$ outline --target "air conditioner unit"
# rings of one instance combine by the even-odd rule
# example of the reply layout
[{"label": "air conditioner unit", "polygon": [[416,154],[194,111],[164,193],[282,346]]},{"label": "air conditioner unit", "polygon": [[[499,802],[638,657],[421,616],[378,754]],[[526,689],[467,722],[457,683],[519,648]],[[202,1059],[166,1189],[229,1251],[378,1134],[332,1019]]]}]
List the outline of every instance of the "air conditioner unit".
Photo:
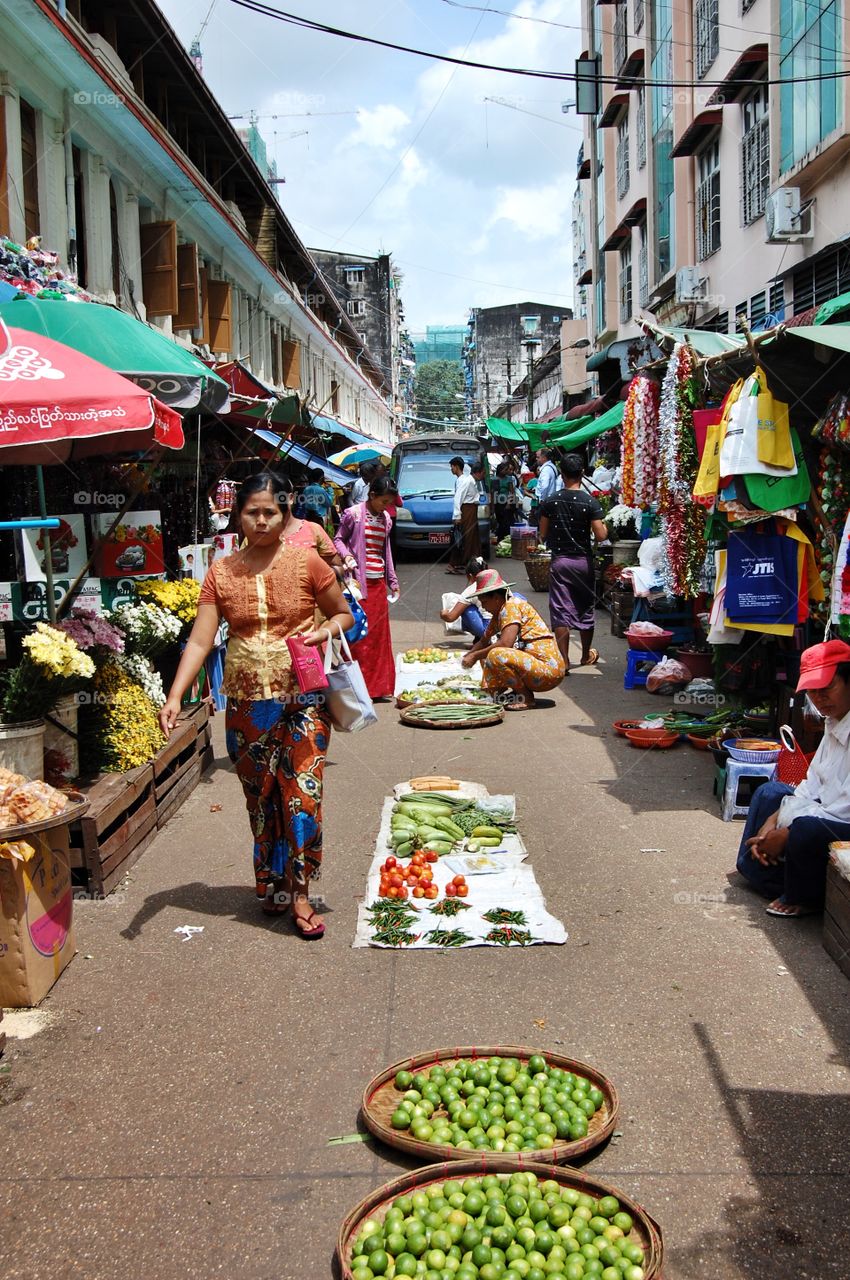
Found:
[{"label": "air conditioner unit", "polygon": [[700,269],[695,266],[687,266],[676,270],[675,301],[679,303],[691,303],[704,301],[706,295],[707,279],[701,276]]},{"label": "air conditioner unit", "polygon": [[767,196],[765,206],[765,233],[767,243],[789,243],[812,238],[813,234],[810,215],[810,203],[803,207],[800,188],[788,186],[780,188]]}]

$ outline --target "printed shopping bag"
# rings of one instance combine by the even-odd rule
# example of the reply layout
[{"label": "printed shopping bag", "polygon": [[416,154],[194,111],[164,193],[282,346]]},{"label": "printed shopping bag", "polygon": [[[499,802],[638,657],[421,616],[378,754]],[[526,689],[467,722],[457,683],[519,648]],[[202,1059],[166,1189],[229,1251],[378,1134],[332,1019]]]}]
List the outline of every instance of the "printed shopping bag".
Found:
[{"label": "printed shopping bag", "polygon": [[719,419],[715,422],[708,421],[705,444],[702,452],[698,476],[693,492],[694,497],[712,497],[718,493],[721,478],[720,457],[728,426],[729,416],[743,386],[743,380],[739,380],[730,390],[724,401]]},{"label": "printed shopping bag", "polygon": [[337,654],[329,636],[324,662],[324,673],[326,680],[325,704],[334,727],[340,732],[357,732],[377,722],[377,717],[358,662],[353,659],[345,635],[341,637]]},{"label": "printed shopping bag", "polygon": [[790,539],[773,533],[759,533],[752,529],[730,532],[727,554],[726,610],[730,622],[795,624],[799,597],[796,544]]},{"label": "printed shopping bag", "polygon": [[744,476],[744,483],[750,500],[758,509],[773,513],[806,504],[811,494],[811,481],[799,436],[795,428],[790,428],[790,435],[793,455],[796,465],[796,471],[786,471],[780,475],[751,474]]},{"label": "printed shopping bag", "polygon": [[788,404],[775,398],[769,388],[763,369],[758,368],[755,373],[759,383],[758,402],[757,452],[759,461],[790,470],[794,467],[794,453],[791,438]]},{"label": "printed shopping bag", "polygon": [[719,465],[721,477],[742,476],[757,474],[786,476],[797,473],[797,464],[792,453],[792,467],[778,467],[760,460],[758,453],[758,434],[760,385],[758,377],[754,374],[746,379],[740,395],[733,405],[729,414],[725,435],[721,445]]}]

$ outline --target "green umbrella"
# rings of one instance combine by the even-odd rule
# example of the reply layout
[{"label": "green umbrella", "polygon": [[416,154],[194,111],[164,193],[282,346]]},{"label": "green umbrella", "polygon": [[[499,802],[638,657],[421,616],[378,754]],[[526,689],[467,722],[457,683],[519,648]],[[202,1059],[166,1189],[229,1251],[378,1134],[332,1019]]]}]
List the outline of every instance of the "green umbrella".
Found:
[{"label": "green umbrella", "polygon": [[0,316],[8,325],[44,335],[89,356],[140,385],[170,407],[184,411],[202,407],[218,412],[226,411],[229,404],[229,385],[195,356],[155,329],[111,306],[54,299],[39,299],[26,296],[0,305]]}]

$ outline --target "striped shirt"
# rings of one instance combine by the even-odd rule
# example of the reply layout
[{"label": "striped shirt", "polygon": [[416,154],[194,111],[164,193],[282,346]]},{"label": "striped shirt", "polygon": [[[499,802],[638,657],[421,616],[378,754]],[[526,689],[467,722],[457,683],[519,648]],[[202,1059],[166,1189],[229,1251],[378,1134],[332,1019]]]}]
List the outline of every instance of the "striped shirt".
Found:
[{"label": "striped shirt", "polygon": [[386,569],[385,560],[386,523],[383,516],[377,517],[365,510],[366,580],[379,580],[384,578]]}]

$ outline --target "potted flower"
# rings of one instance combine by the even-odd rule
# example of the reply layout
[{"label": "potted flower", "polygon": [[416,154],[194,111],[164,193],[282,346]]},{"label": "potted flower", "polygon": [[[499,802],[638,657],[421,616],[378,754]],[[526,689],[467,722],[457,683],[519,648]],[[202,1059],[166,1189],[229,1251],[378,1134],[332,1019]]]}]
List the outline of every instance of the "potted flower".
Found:
[{"label": "potted flower", "polygon": [[0,676],[0,765],[29,778],[43,778],[45,719],[53,715],[62,699],[69,699],[75,714],[76,706],[74,695],[79,693],[95,673],[95,663],[65,631],[45,623],[37,623],[34,631],[23,639],[23,656],[18,666]]},{"label": "potted flower", "polygon": [[639,508],[633,508],[619,502],[610,508],[605,518],[609,533],[609,538],[614,545],[614,564],[630,564],[636,561],[638,548],[640,544],[639,531],[642,518],[642,513]]}]

